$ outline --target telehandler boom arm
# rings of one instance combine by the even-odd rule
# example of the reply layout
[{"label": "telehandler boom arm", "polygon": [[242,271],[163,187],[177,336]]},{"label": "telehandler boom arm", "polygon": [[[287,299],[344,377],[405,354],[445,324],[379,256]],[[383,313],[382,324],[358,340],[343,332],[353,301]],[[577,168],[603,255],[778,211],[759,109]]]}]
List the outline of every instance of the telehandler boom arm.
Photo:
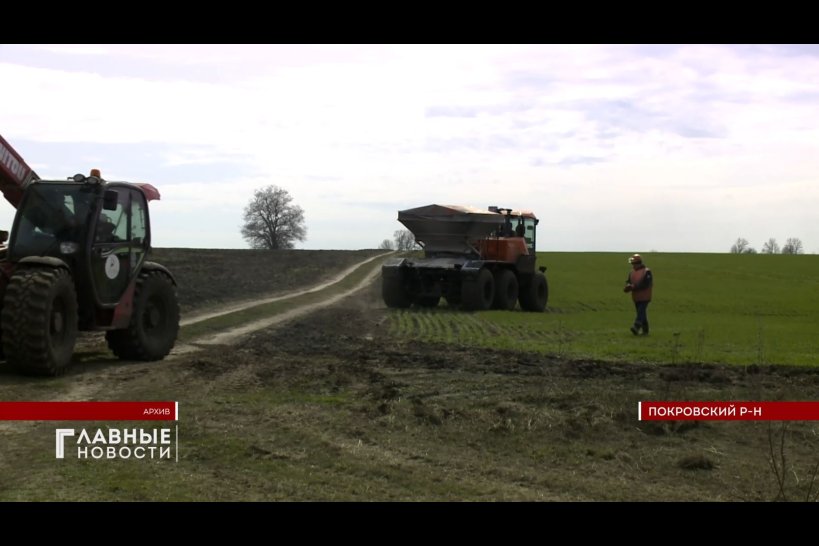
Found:
[{"label": "telehandler boom arm", "polygon": [[31,181],[39,179],[39,177],[25,162],[21,157],[1,135],[0,137],[0,190],[7,201],[16,209],[19,205],[25,189]]}]

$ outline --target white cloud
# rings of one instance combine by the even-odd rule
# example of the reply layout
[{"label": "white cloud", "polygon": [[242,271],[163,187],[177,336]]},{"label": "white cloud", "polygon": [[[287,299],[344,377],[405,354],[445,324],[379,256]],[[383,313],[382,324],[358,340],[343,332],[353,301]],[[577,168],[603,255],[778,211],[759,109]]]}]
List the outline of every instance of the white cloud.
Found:
[{"label": "white cloud", "polygon": [[[167,246],[245,246],[238,231],[242,210],[255,188],[274,183],[289,190],[308,218],[308,248],[361,248],[376,245],[398,228],[397,210],[434,202],[531,208],[542,215],[541,231],[562,235],[540,239],[557,250],[611,250],[635,248],[633,219],[620,214],[636,204],[647,214],[649,246],[669,250],[725,251],[740,233],[790,231],[812,249],[819,240],[819,228],[808,222],[817,201],[811,185],[818,171],[819,59],[778,46],[674,45],[160,45],[17,45],[0,56],[0,79],[16,83],[0,87],[2,133],[42,175],[60,177],[101,164],[115,179],[147,178],[159,188],[163,199],[155,205],[155,243]],[[77,158],[54,158],[55,151],[70,146]],[[10,225],[11,207],[0,207],[0,222]]]}]

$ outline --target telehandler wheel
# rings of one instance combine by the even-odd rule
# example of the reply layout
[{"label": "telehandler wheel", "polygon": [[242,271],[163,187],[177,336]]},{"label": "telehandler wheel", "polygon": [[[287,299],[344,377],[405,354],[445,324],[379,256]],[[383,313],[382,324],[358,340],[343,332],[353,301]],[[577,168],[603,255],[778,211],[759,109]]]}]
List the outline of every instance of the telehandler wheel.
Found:
[{"label": "telehandler wheel", "polygon": [[412,299],[405,288],[400,275],[382,275],[382,298],[386,305],[391,308],[408,308],[412,303]]},{"label": "telehandler wheel", "polygon": [[529,311],[544,312],[548,299],[548,285],[544,273],[537,272],[527,281],[521,285],[519,300],[522,310]]},{"label": "telehandler wheel", "polygon": [[495,294],[493,304],[493,308],[501,310],[513,310],[517,304],[519,289],[517,278],[513,272],[507,269],[501,269],[496,272],[495,281]]},{"label": "telehandler wheel", "polygon": [[487,310],[491,308],[495,295],[495,288],[494,277],[488,269],[484,268],[479,271],[477,277],[473,280],[466,280],[462,282],[462,308],[466,310]]},{"label": "telehandler wheel", "polygon": [[27,375],[56,376],[64,372],[71,362],[78,331],[77,300],[75,288],[70,272],[62,268],[36,267],[19,267],[11,276],[6,290],[2,313],[2,344],[7,363],[19,373]]},{"label": "telehandler wheel", "polygon": [[106,331],[106,339],[109,347],[118,358],[125,360],[153,361],[162,359],[169,354],[175,343],[179,329],[179,308],[174,284],[167,275],[159,271],[142,272],[137,281],[134,297],[133,312],[127,329]]}]

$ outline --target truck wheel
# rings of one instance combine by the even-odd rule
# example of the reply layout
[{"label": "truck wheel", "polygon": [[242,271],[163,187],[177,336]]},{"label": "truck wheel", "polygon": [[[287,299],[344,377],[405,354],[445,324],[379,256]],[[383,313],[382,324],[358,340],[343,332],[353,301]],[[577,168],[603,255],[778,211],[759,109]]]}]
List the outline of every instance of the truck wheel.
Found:
[{"label": "truck wheel", "polygon": [[495,279],[495,294],[493,304],[493,308],[503,310],[513,310],[517,304],[519,288],[517,279],[514,273],[507,269],[502,269],[497,272]]},{"label": "truck wheel", "polygon": [[405,288],[400,274],[386,275],[382,275],[382,297],[387,307],[394,308],[408,308],[412,304],[412,300]]},{"label": "truck wheel", "polygon": [[429,296],[425,297],[417,297],[414,302],[417,306],[430,308],[438,306],[440,301],[440,296]]},{"label": "truck wheel", "polygon": [[456,294],[454,293],[444,296],[445,301],[446,301],[448,306],[453,307],[460,306],[461,302],[461,296],[460,291]]},{"label": "truck wheel", "polygon": [[519,300],[522,310],[529,311],[544,312],[548,299],[548,286],[546,278],[543,273],[535,273],[530,279],[521,286]]},{"label": "truck wheel", "polygon": [[106,332],[106,339],[109,347],[118,358],[125,360],[159,361],[169,354],[175,343],[179,329],[179,308],[174,284],[167,275],[159,271],[142,272],[137,280],[134,296],[132,317],[127,328],[120,330],[111,330]]},{"label": "truck wheel", "polygon": [[486,310],[490,309],[494,300],[495,292],[495,288],[494,277],[488,269],[484,268],[479,271],[477,277],[473,280],[465,280],[462,284],[462,307],[467,310]]},{"label": "truck wheel", "polygon": [[78,331],[77,298],[73,280],[68,270],[60,268],[20,267],[12,274],[6,290],[2,313],[2,344],[7,363],[18,372],[27,375],[56,376],[65,371],[71,362]]}]

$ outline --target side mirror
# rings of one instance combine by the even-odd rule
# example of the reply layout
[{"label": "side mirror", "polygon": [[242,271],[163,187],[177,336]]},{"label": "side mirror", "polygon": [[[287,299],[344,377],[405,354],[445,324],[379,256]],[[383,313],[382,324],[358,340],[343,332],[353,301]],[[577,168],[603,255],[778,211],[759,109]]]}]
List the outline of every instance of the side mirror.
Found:
[{"label": "side mirror", "polygon": [[116,210],[117,206],[118,198],[118,193],[114,190],[105,190],[103,198],[103,209],[112,211]]},{"label": "side mirror", "polygon": [[4,243],[8,240],[9,236],[9,232],[4,230],[0,230],[0,244]]}]

